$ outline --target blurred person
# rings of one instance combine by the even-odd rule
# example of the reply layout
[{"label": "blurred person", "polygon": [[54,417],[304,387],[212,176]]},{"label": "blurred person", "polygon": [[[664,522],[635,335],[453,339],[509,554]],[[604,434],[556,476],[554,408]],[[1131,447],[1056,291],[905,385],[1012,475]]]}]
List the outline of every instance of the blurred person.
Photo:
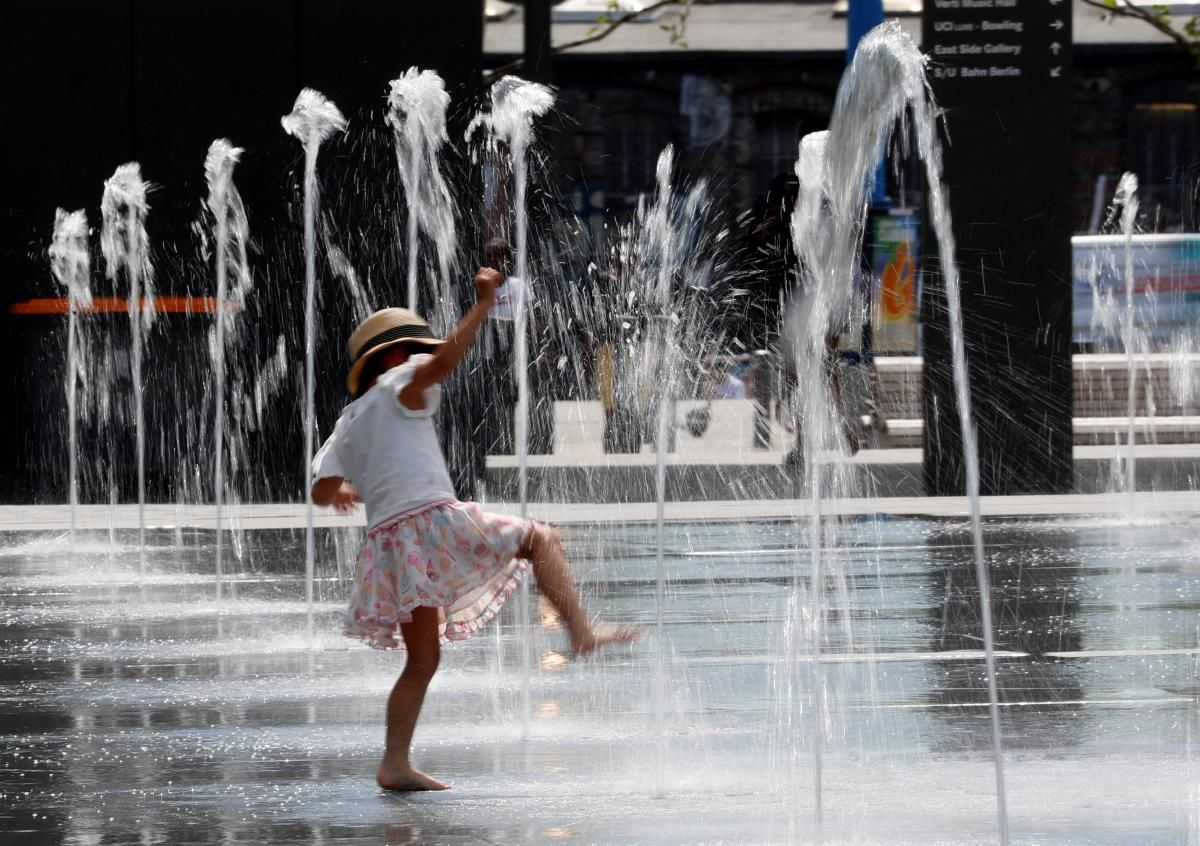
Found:
[{"label": "blurred person", "polygon": [[515,328],[516,311],[519,306],[525,309],[527,347],[528,430],[527,450],[532,454],[552,453],[554,424],[553,370],[547,336],[549,325],[543,314],[541,300],[533,298],[525,280],[514,275],[514,259],[510,244],[502,239],[492,238],[485,246],[485,264],[504,273],[504,281],[497,292],[497,303],[483,338],[483,355],[495,365],[490,381],[493,394],[494,411],[483,424],[492,454],[515,454],[515,412],[519,397],[516,371]]},{"label": "blurred person", "polygon": [[745,399],[747,395],[745,382],[738,378],[724,363],[711,363],[707,370],[707,395],[714,400],[721,399]]}]

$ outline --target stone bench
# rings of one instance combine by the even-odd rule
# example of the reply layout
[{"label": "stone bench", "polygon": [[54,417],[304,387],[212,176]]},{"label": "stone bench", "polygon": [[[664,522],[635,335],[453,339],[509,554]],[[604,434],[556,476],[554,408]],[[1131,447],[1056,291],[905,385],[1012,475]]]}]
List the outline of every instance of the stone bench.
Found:
[{"label": "stone bench", "polygon": [[[1200,416],[1176,416],[1172,417],[1135,417],[1135,442],[1139,444],[1167,444],[1200,443]],[[1074,445],[1105,445],[1126,443],[1128,431],[1128,417],[1074,417]],[[924,423],[921,419],[893,419],[888,421],[887,445],[891,448],[918,448],[922,446]]]},{"label": "stone bench", "polygon": [[[1136,394],[1135,437],[1138,443],[1200,443],[1200,355],[1149,354],[1137,357],[1139,372]],[[1074,444],[1097,445],[1124,443],[1127,432],[1128,369],[1125,355],[1075,355],[1073,360],[1074,382]],[[686,428],[686,414],[707,404],[699,400],[680,400],[675,408],[674,454],[679,461],[695,463],[759,462],[764,450],[754,449],[754,404],[750,399],[712,401],[708,428],[702,437],[694,437]],[[896,448],[919,448],[922,442],[921,381],[922,359],[914,356],[881,356],[875,360],[876,399],[888,423],[888,436],[875,445]],[[559,401],[554,404],[554,455],[584,457],[603,456],[604,412],[600,401]],[[785,451],[793,446],[796,438],[773,419],[768,451]],[[654,452],[654,443],[643,443],[639,453]]]},{"label": "stone bench", "polygon": [[[1200,353],[1151,353],[1135,356],[1138,372],[1135,388],[1135,416],[1171,417],[1200,414]],[[1073,408],[1076,418],[1126,417],[1127,413],[1129,378],[1128,360],[1124,354],[1082,354],[1073,356]],[[918,419],[922,417],[922,358],[917,356],[879,356],[875,361],[878,404],[888,419]]]}]

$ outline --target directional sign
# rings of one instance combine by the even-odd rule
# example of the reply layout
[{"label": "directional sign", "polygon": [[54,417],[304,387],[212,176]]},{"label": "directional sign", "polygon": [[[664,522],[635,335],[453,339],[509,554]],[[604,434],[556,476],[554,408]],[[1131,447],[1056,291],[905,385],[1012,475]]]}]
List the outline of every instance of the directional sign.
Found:
[{"label": "directional sign", "polygon": [[[925,0],[922,47],[930,57],[932,91],[943,108],[950,144],[943,149],[943,166],[956,242],[964,329],[983,492],[997,494],[1065,492],[1072,484],[1071,293],[1072,176],[1071,135],[1071,6],[1058,0]],[[924,457],[927,494],[962,494],[964,477],[958,416],[943,411],[956,405],[950,370],[951,347],[935,239],[927,237],[921,303],[925,415]]]}]

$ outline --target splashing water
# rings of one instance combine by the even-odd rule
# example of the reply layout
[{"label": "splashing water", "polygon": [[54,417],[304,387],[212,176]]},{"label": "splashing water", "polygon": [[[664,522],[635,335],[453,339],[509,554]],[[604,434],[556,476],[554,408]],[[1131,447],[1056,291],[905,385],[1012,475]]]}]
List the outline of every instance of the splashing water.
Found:
[{"label": "splashing water", "polygon": [[904,88],[912,92],[912,110],[919,155],[925,165],[932,223],[942,259],[942,269],[947,298],[952,344],[954,378],[962,433],[966,475],[966,490],[970,503],[974,561],[980,593],[981,620],[985,651],[985,662],[989,693],[989,705],[995,771],[998,824],[1001,844],[1007,846],[1009,836],[1006,794],[995,666],[989,580],[983,549],[979,487],[978,451],[972,414],[962,322],[962,314],[955,242],[951,224],[948,194],[942,181],[941,149],[936,137],[936,119],[939,115],[931,96],[925,100],[916,100],[918,91],[927,90],[923,73],[924,61],[909,38],[901,32],[895,21],[883,25],[897,38],[901,36],[909,51],[904,65],[914,73]]},{"label": "splashing water", "polygon": [[66,289],[69,309],[68,328],[66,393],[68,413],[68,478],[71,538],[74,539],[78,501],[77,430],[77,383],[86,375],[81,366],[80,343],[77,324],[77,315],[80,310],[90,307],[92,300],[90,289],[90,259],[87,242],[88,230],[86,214],[81,210],[68,213],[59,207],[56,212],[52,242],[49,251],[52,272],[57,282]]},{"label": "splashing water", "polygon": [[1125,289],[1124,306],[1121,335],[1126,357],[1127,377],[1127,422],[1125,472],[1125,490],[1127,497],[1127,513],[1133,516],[1136,487],[1136,458],[1135,427],[1137,374],[1135,320],[1135,283],[1133,245],[1133,238],[1138,208],[1137,190],[1139,181],[1134,173],[1124,173],[1120,180],[1115,195],[1115,204],[1121,208],[1120,219],[1121,232],[1124,238],[1124,267]]},{"label": "splashing water", "polygon": [[357,273],[349,259],[341,249],[332,243],[326,235],[324,242],[326,253],[331,271],[337,276],[342,279],[350,296],[356,322],[360,322],[366,319],[371,313],[371,307],[367,295],[359,281]]},{"label": "splashing water", "polygon": [[[651,785],[652,795],[663,798],[678,784],[670,775],[668,709],[686,685],[679,682],[680,665],[671,662],[671,640],[665,627],[670,585],[667,557],[670,545],[665,524],[668,454],[676,450],[677,402],[696,364],[722,347],[723,328],[706,310],[713,302],[706,292],[719,239],[726,233],[710,233],[706,225],[710,208],[707,182],[699,180],[687,187],[673,185],[675,150],[669,145],[657,156],[655,193],[640,199],[632,219],[618,229],[618,239],[611,252],[611,265],[605,271],[613,302],[620,310],[614,314],[612,306],[598,304],[588,326],[620,326],[618,336],[612,339],[605,380],[614,409],[619,409],[623,442],[630,429],[637,443],[624,446],[636,452],[646,435],[651,435],[655,457],[654,492],[655,505],[654,532],[648,546],[654,555],[654,632],[650,678],[655,749]],[[578,302],[569,306],[576,317],[586,315],[587,303]],[[711,406],[697,411],[711,414]]]},{"label": "splashing water", "polygon": [[494,139],[507,143],[514,186],[514,214],[516,274],[525,286],[526,296],[516,298],[514,317],[515,357],[518,381],[518,399],[515,432],[520,472],[519,479],[519,494],[522,517],[527,511],[528,397],[528,368],[527,307],[536,287],[529,277],[528,254],[528,212],[526,198],[528,170],[527,153],[532,135],[534,119],[547,113],[554,103],[554,92],[546,86],[509,76],[497,81],[492,90],[491,127]]},{"label": "splashing water", "polygon": [[[450,101],[442,78],[431,70],[419,71],[415,66],[390,83],[388,123],[393,128],[397,162],[408,205],[407,231],[408,239],[407,307],[417,311],[418,304],[419,228],[434,245],[440,277],[439,306],[444,311],[450,308],[450,267],[456,244],[456,231],[453,199],[442,175],[439,160],[439,150],[448,139],[446,128],[446,111]],[[448,324],[449,314],[438,316]]]},{"label": "splashing water", "polygon": [[[804,272],[789,317],[793,325],[789,333],[793,339],[802,338],[807,342],[795,350],[797,373],[825,374],[827,368],[825,339],[830,326],[816,321],[827,313],[831,322],[835,309],[831,296],[848,287],[847,280],[825,264],[835,240],[835,222],[826,217],[830,193],[826,163],[828,131],[807,135],[801,141],[795,171],[800,184],[792,220],[792,237]],[[798,657],[798,640],[807,633],[811,655],[812,744],[814,807],[814,829],[819,843],[822,831],[822,785],[823,739],[825,732],[824,681],[820,660],[823,634],[821,598],[824,575],[821,504],[822,498],[822,468],[817,453],[826,446],[831,426],[822,424],[834,418],[834,402],[827,379],[818,378],[812,388],[802,394],[804,458],[810,499],[809,542],[810,596],[807,611],[798,594],[800,582],[799,572],[794,580],[794,597],[788,610],[795,617],[789,621],[789,659]]]},{"label": "splashing water", "polygon": [[[1176,334],[1166,341],[1153,337],[1145,324],[1139,324],[1138,313],[1144,307],[1154,314],[1154,299],[1160,286],[1155,270],[1155,280],[1139,293],[1136,266],[1147,263],[1148,244],[1138,243],[1137,216],[1139,211],[1137,176],[1126,172],[1119,181],[1105,219],[1104,234],[1088,251],[1088,261],[1081,269],[1091,292],[1090,339],[1101,352],[1124,353],[1126,423],[1123,448],[1121,436],[1117,436],[1112,465],[1112,491],[1126,494],[1121,508],[1122,516],[1135,517],[1137,416],[1138,411],[1139,369],[1150,367],[1152,342],[1158,342],[1164,350],[1187,345],[1187,331]],[[1186,356],[1167,356],[1169,394],[1180,401],[1179,411],[1187,406],[1187,386],[1178,378],[1189,360]],[[1146,406],[1144,413],[1152,417],[1156,411],[1152,380],[1141,392]],[[1120,400],[1114,393],[1120,390],[1120,383],[1107,383],[1101,388],[1106,399]]]},{"label": "splashing water", "polygon": [[656,460],[656,597],[655,624],[656,638],[654,695],[657,739],[655,793],[660,796],[665,794],[664,774],[666,767],[665,726],[666,694],[666,645],[664,625],[666,575],[664,558],[665,538],[666,457],[668,448],[669,429],[673,423],[674,376],[676,370],[677,346],[674,340],[673,322],[678,318],[670,309],[670,280],[676,264],[675,254],[676,239],[670,236],[671,175],[673,160],[673,147],[669,146],[661,152],[656,166],[657,194],[648,229],[652,240],[659,245],[661,252],[653,293],[652,308],[660,337],[656,346],[661,350],[660,363],[667,377],[661,381],[661,392],[657,399],[658,414],[655,440]]},{"label": "splashing water", "polygon": [[[135,412],[135,431],[138,486],[139,538],[139,565],[144,575],[146,562],[145,541],[145,474],[144,387],[142,379],[142,356],[145,339],[154,316],[153,275],[145,223],[149,208],[146,199],[147,187],[141,176],[140,166],[134,162],[120,165],[105,183],[101,206],[102,216],[101,244],[108,278],[115,283],[123,269],[129,286],[128,308],[131,326],[131,365]],[[109,494],[115,499],[115,488]]]},{"label": "splashing water", "polygon": [[[528,512],[528,444],[529,406],[527,308],[536,288],[529,276],[528,249],[528,212],[526,198],[528,171],[527,153],[530,145],[535,119],[544,116],[554,104],[555,94],[549,87],[507,75],[497,81],[491,88],[492,107],[490,113],[477,115],[466,131],[468,139],[481,127],[490,130],[487,142],[494,150],[499,141],[506,145],[514,187],[514,213],[516,275],[524,285],[525,295],[514,299],[514,319],[515,373],[517,381],[517,402],[514,436],[518,460],[518,486],[521,517],[526,517]],[[522,693],[523,735],[528,736],[531,711],[529,684],[531,669],[529,648],[522,648]],[[529,643],[530,617],[528,582],[523,580],[518,591],[518,622],[524,644]]]},{"label": "splashing water", "polygon": [[344,132],[347,126],[347,121],[335,104],[318,91],[306,87],[299,94],[290,113],[281,118],[281,125],[286,132],[299,140],[305,145],[306,152],[309,145],[319,145],[337,133]]},{"label": "splashing water", "polygon": [[48,252],[54,277],[66,290],[70,308],[75,309],[89,308],[93,302],[90,287],[90,256],[87,243],[88,229],[86,213],[82,210],[67,212],[59,207],[56,212],[52,242]]},{"label": "splashing water", "polygon": [[[209,192],[206,203],[215,220],[215,265],[217,304],[214,319],[213,355],[214,379],[214,457],[213,482],[215,513],[215,575],[217,600],[221,599],[223,571],[223,502],[225,490],[225,450],[224,435],[226,411],[225,387],[226,379],[225,353],[229,340],[226,329],[231,303],[239,307],[243,304],[250,284],[246,247],[248,236],[248,224],[242,200],[232,180],[232,173],[243,151],[226,139],[217,139],[210,145],[205,163],[205,174]],[[228,277],[230,269],[234,275],[233,297],[229,289]]]},{"label": "splashing water", "polygon": [[1171,394],[1177,398],[1182,409],[1194,409],[1200,401],[1200,369],[1196,365],[1200,357],[1200,333],[1196,326],[1189,330],[1180,332],[1173,341],[1169,353],[1168,377]]},{"label": "splashing water", "polygon": [[[305,88],[298,96],[292,112],[280,119],[284,130],[295,137],[304,145],[305,156],[304,205],[304,243],[306,266],[305,323],[306,372],[305,423],[305,466],[306,488],[312,465],[315,404],[314,370],[315,366],[315,228],[318,193],[316,162],[321,143],[336,133],[344,131],[348,123],[336,106],[316,90]],[[313,584],[315,565],[314,532],[314,506],[306,491],[307,511],[305,542],[306,556],[306,598],[308,635],[313,635]]]},{"label": "splashing water", "polygon": [[288,372],[288,358],[286,352],[286,342],[284,336],[280,334],[277,338],[275,353],[259,366],[252,394],[254,416],[253,425],[259,429],[263,428],[267,405],[282,389]]},{"label": "splashing water", "polygon": [[[926,168],[931,219],[942,259],[952,341],[954,379],[961,423],[976,572],[979,584],[996,780],[997,810],[1001,844],[1009,841],[988,580],[983,554],[976,438],[972,420],[954,242],[936,127],[939,113],[925,78],[926,59],[896,21],[890,21],[872,30],[862,40],[840,86],[827,136],[810,147],[808,159],[802,145],[799,175],[808,183],[807,200],[803,184],[793,221],[793,237],[798,254],[804,258],[805,296],[790,316],[799,375],[810,374],[823,389],[809,391],[804,435],[809,492],[814,500],[812,529],[819,529],[821,475],[818,451],[835,438],[836,418],[824,373],[827,342],[843,324],[854,320],[854,290],[876,163],[888,139],[900,126],[902,148],[908,150],[910,140],[903,119],[911,114],[918,153]],[[821,840],[821,814],[819,744],[824,721],[820,712],[813,716],[816,727],[816,837]],[[820,532],[814,531],[809,539],[814,580],[822,576]],[[820,608],[814,608],[813,614],[814,650],[819,649]],[[814,691],[814,710],[819,710],[820,694]]]}]

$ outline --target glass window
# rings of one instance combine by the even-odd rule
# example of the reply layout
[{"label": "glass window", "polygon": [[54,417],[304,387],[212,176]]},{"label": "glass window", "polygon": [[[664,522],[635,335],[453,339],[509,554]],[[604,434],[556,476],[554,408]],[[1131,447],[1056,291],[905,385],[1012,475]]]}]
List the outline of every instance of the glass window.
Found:
[{"label": "glass window", "polygon": [[608,203],[610,208],[636,204],[638,196],[654,189],[656,162],[663,148],[670,142],[671,119],[669,115],[655,111],[626,111],[611,114],[606,117],[605,140],[605,178]]},{"label": "glass window", "polygon": [[1130,116],[1127,155],[1127,168],[1138,176],[1139,184],[1139,200],[1153,230],[1157,232],[1190,231],[1197,227],[1196,195],[1200,173],[1200,127],[1196,105],[1189,103],[1156,102],[1137,105]]},{"label": "glass window", "polygon": [[782,110],[762,113],[755,116],[755,144],[753,152],[753,190],[756,196],[764,194],[777,176],[793,173],[797,158],[800,138],[807,132],[825,128],[824,124],[818,125],[805,113],[797,110]]}]

